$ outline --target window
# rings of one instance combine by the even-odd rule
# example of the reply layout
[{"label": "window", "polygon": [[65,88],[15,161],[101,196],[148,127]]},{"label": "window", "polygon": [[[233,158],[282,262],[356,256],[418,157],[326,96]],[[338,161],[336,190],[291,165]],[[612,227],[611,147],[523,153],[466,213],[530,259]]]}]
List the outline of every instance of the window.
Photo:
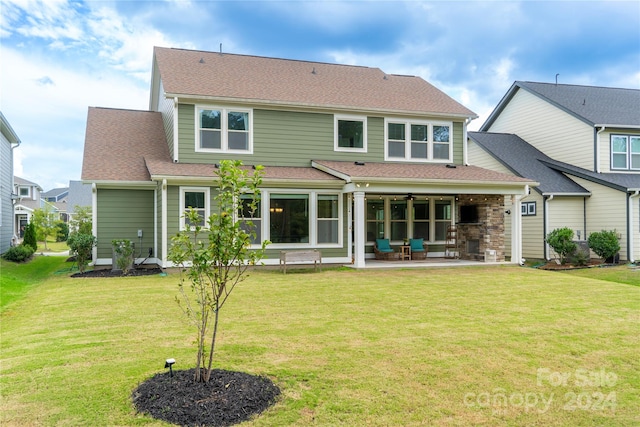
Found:
[{"label": "window", "polygon": [[624,135],[611,135],[611,169],[640,170],[640,136]]},{"label": "window", "polygon": [[407,200],[390,200],[390,239],[396,241],[408,238],[407,227],[408,223],[407,218]]},{"label": "window", "polygon": [[339,237],[338,233],[339,227],[339,220],[338,195],[317,195],[317,244],[328,243],[339,243]]},{"label": "window", "polygon": [[451,200],[435,200],[435,241],[444,241],[446,238],[447,228],[451,225],[452,221],[451,216]]},{"label": "window", "polygon": [[[209,189],[207,188],[201,188],[181,187],[180,192],[180,208],[181,216],[180,228],[184,229],[188,226],[190,227],[195,225],[206,226],[206,222],[210,214]],[[185,212],[192,208],[198,212],[200,219],[197,224],[189,222],[189,221],[185,216]]]},{"label": "window", "polygon": [[309,243],[309,194],[271,194],[269,207],[270,215],[270,241],[274,243]]},{"label": "window", "polygon": [[535,201],[533,202],[522,202],[521,205],[521,215],[524,216],[535,216],[536,214],[536,203]]},{"label": "window", "polygon": [[434,161],[451,162],[453,157],[451,123],[412,122],[403,120],[386,120],[385,131],[385,160],[423,161]]},{"label": "window", "polygon": [[353,116],[335,116],[335,140],[334,149],[338,151],[367,152],[367,132],[366,117]]},{"label": "window", "polygon": [[196,151],[252,153],[252,110],[218,108],[212,107],[196,107],[196,120],[197,124],[196,135]]},{"label": "window", "polygon": [[371,242],[375,242],[376,239],[385,237],[384,230],[384,199],[374,199],[372,200],[367,200],[366,215],[366,223],[367,241]]},{"label": "window", "polygon": [[29,197],[30,195],[30,188],[28,187],[20,187],[19,189],[19,193],[20,197]]},{"label": "window", "polygon": [[429,213],[430,209],[429,210],[430,205],[428,200],[413,200],[413,238],[422,238],[426,241],[429,241],[430,231]]},{"label": "window", "polygon": [[[250,230],[255,233],[255,237],[251,237],[251,244],[261,244],[263,240],[262,235],[261,203],[258,201],[253,212],[250,205],[251,196],[246,195],[241,197],[240,205],[238,209],[238,220],[242,229],[247,232]],[[249,226],[253,223],[253,227]]]}]

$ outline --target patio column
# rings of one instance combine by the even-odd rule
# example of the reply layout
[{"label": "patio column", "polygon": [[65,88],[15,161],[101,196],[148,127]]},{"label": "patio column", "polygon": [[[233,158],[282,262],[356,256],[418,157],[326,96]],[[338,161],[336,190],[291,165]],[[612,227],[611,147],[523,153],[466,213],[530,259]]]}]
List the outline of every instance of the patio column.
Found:
[{"label": "patio column", "polygon": [[511,233],[511,263],[520,264],[522,257],[522,229],[521,206],[521,202],[522,196],[514,195],[512,198],[512,214],[511,212],[512,219],[511,224],[512,228]]},{"label": "patio column", "polygon": [[354,268],[365,268],[365,226],[366,220],[365,213],[366,213],[364,197],[365,193],[361,191],[353,192],[354,200]]}]

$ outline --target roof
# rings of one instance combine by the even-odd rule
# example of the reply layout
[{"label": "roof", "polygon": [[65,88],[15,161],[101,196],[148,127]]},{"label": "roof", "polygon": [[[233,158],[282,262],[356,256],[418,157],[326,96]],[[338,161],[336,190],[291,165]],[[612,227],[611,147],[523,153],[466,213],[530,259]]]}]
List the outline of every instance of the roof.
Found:
[{"label": "roof", "polygon": [[[145,163],[151,175],[155,180],[163,177],[202,178],[210,178],[212,179],[216,177],[216,165],[195,163],[176,163],[159,160],[150,160]],[[288,180],[294,183],[302,181],[308,181],[332,183],[340,184],[343,181],[331,175],[311,167],[296,167],[264,166],[262,175],[263,181],[278,180]],[[244,169],[251,169],[252,165],[245,165]]]},{"label": "roof", "polygon": [[468,136],[492,156],[516,175],[534,180],[541,184],[534,189],[542,194],[558,194],[587,196],[591,193],[561,173],[544,164],[541,160],[551,160],[549,157],[515,134],[482,132],[468,132]]},{"label": "roof", "polygon": [[56,197],[56,198],[69,192],[69,187],[62,187],[60,188],[55,188],[47,191],[41,194],[42,198]]},{"label": "roof", "polygon": [[34,186],[41,192],[43,191],[39,184],[30,181],[20,177],[14,176],[14,183],[15,185],[28,186]]},{"label": "roof", "polygon": [[477,115],[420,77],[388,74],[377,68],[223,53],[154,47],[154,59],[167,96],[184,96],[229,101],[351,110],[408,113],[460,117],[477,117]]},{"label": "roof", "polygon": [[10,124],[1,111],[0,112],[0,132],[7,140],[11,144],[18,144],[22,143],[14,130]]},{"label": "roof", "polygon": [[498,172],[474,166],[451,165],[441,164],[418,164],[375,162],[357,162],[314,160],[312,165],[335,175],[343,177],[348,181],[395,181],[416,183],[440,181],[453,182],[494,183],[504,183],[528,185],[537,185],[532,180]]},{"label": "roof", "polygon": [[145,159],[171,161],[166,140],[161,114],[157,112],[89,107],[88,113],[82,172],[82,180],[89,180],[128,181],[133,182],[150,181],[150,176],[145,165]]},{"label": "roof", "polygon": [[640,127],[640,90],[632,89],[573,85],[516,81],[503,98],[487,120],[482,126],[480,130],[488,130],[491,125],[519,89],[525,90],[592,126],[601,125],[625,127]]},{"label": "roof", "polygon": [[640,191],[640,174],[634,173],[600,173],[594,172],[569,164],[551,159],[542,160],[548,166],[554,169],[577,177],[622,191],[628,192],[633,191]]}]

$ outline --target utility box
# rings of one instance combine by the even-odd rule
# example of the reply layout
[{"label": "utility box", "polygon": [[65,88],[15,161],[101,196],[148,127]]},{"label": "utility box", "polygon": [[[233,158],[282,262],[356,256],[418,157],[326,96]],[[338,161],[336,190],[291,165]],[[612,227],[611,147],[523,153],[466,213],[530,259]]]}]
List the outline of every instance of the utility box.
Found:
[{"label": "utility box", "polygon": [[484,261],[487,262],[495,262],[497,261],[496,250],[490,249],[486,249],[484,252]]}]

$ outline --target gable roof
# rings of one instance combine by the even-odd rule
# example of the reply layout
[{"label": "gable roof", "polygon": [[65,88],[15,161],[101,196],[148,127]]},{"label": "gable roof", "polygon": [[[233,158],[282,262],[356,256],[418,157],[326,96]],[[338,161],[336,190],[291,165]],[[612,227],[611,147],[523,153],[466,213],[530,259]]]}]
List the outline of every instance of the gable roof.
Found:
[{"label": "gable roof", "polygon": [[62,196],[63,197],[67,196],[69,191],[69,187],[63,187],[59,188],[55,188],[47,191],[41,194],[41,197],[45,199],[52,197],[54,197],[59,200]]},{"label": "gable roof", "polygon": [[38,184],[25,179],[20,177],[14,176],[14,185],[29,186],[33,186],[41,192],[43,191],[42,187]]},{"label": "gable roof", "polygon": [[541,161],[553,169],[571,175],[624,192],[640,191],[640,174],[634,173],[598,173],[569,164],[551,159],[546,159]]},{"label": "gable roof", "polygon": [[519,89],[525,90],[568,113],[591,126],[615,126],[629,128],[640,128],[640,90],[631,89],[546,83],[516,81],[502,99],[481,128],[482,131],[487,131]]},{"label": "gable roof", "polygon": [[480,132],[468,132],[468,136],[492,156],[516,175],[537,181],[541,184],[534,189],[543,195],[568,195],[589,196],[590,192],[558,171],[550,167],[541,161],[553,160],[515,134]]},{"label": "gable roof", "polygon": [[145,165],[145,158],[162,160],[171,162],[165,135],[161,114],[156,112],[90,107],[88,113],[82,171],[82,179],[86,181],[124,181],[133,182],[150,181],[150,176]]},{"label": "gable roof", "polygon": [[179,96],[231,102],[247,102],[260,104],[367,111],[389,112],[469,118],[477,115],[420,77],[388,74],[376,68],[223,53],[155,47],[153,73],[157,70],[167,97]]}]

